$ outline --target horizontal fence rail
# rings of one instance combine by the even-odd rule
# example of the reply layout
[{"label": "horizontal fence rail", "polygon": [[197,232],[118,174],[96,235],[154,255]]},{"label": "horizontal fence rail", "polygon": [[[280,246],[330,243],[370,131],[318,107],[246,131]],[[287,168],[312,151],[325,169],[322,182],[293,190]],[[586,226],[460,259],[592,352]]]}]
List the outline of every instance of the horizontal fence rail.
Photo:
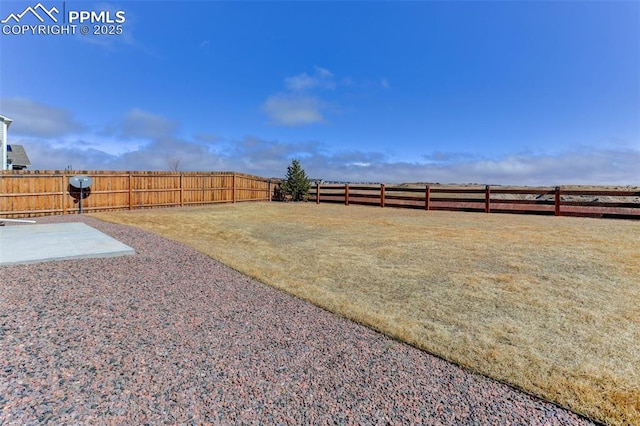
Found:
[{"label": "horizontal fence rail", "polygon": [[130,210],[144,208],[199,205],[218,203],[231,203],[245,201],[271,201],[274,185],[272,180],[255,176],[232,172],[157,172],[135,171],[122,172],[104,171],[0,171],[0,218],[10,218],[77,213],[79,206],[79,190],[69,185],[69,178],[78,175],[85,175],[92,178],[93,184],[84,194],[82,201],[83,211]]},{"label": "horizontal fence rail", "polygon": [[344,184],[318,184],[310,190],[310,200],[314,200],[318,203],[323,202],[365,205],[432,210],[469,211],[492,213],[519,213],[564,216],[576,216],[629,219],[640,219],[640,189],[625,190],[567,189],[561,187],[545,188],[510,188],[498,186],[485,186],[451,187],[438,185],[412,186],[400,186]]}]

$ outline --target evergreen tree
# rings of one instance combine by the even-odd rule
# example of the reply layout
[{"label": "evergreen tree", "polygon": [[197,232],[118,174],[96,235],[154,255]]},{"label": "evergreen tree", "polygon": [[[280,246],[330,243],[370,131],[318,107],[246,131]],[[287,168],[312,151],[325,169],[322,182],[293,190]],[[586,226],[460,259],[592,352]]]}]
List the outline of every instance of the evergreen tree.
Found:
[{"label": "evergreen tree", "polygon": [[311,185],[311,183],[304,170],[300,165],[298,160],[294,159],[288,167],[286,176],[282,186],[285,194],[290,195],[293,201],[307,201],[308,195]]}]

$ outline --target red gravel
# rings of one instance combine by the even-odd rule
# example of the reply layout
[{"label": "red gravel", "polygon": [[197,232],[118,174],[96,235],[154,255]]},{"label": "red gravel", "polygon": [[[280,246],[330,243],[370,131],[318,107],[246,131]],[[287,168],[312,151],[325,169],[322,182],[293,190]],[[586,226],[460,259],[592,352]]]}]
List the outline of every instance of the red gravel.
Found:
[{"label": "red gravel", "polygon": [[593,424],[579,416],[433,356],[261,284],[181,244],[139,230],[77,216],[38,218],[39,223],[81,220],[136,249],[136,256],[63,261],[0,267],[0,424],[202,424],[487,424]]}]

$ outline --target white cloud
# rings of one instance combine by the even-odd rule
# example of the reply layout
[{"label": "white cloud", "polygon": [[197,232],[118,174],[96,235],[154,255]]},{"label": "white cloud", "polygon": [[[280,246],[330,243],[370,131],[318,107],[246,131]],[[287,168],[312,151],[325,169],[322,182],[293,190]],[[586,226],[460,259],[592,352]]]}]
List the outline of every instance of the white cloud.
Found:
[{"label": "white cloud", "polygon": [[153,138],[160,138],[173,135],[178,127],[176,122],[163,116],[151,113],[138,108],[134,108],[124,115],[121,121],[114,125],[110,126],[110,130],[116,134],[126,138],[130,137]]},{"label": "white cloud", "polygon": [[143,145],[130,150],[113,153],[104,148],[80,139],[63,144],[55,144],[41,138],[14,138],[13,143],[23,144],[32,164],[31,169],[52,170],[61,170],[71,165],[75,170],[169,170],[173,160],[179,160],[179,170],[205,171],[210,170],[224,170],[225,168],[218,155],[210,150],[208,146],[194,142],[171,137],[162,139],[152,140]]},{"label": "white cloud", "polygon": [[311,76],[306,73],[303,73],[293,76],[285,78],[285,86],[288,90],[296,92],[318,88],[323,89],[335,89],[336,85],[333,74],[328,70],[324,68],[316,66],[315,71]]},{"label": "white cloud", "polygon": [[422,155],[422,158],[428,162],[426,163],[448,163],[455,162],[468,161],[478,159],[476,155],[468,153],[454,152],[437,151],[433,151],[432,153]]},{"label": "white cloud", "polygon": [[194,138],[199,141],[202,142],[209,144],[213,144],[219,142],[220,138],[216,135],[211,133],[200,133],[195,135],[194,134]]},{"label": "white cloud", "polygon": [[78,139],[68,143],[58,143],[52,142],[48,139],[28,137],[15,136],[11,139],[11,143],[19,144],[23,145],[32,165],[28,168],[43,170],[63,170],[70,166],[77,170],[94,170],[98,168],[103,169],[113,156]]},{"label": "white cloud", "polygon": [[316,75],[317,75],[322,78],[333,78],[334,75],[328,70],[324,68],[316,66],[315,65],[315,69]]},{"label": "white cloud", "polygon": [[191,140],[171,136],[147,140],[146,144],[126,152],[113,155],[100,147],[81,140],[70,143],[54,145],[42,138],[18,138],[13,142],[24,144],[35,169],[62,169],[71,164],[74,168],[89,170],[169,170],[171,159],[179,159],[179,171],[212,171],[229,170],[269,177],[283,177],[292,158],[298,158],[310,177],[339,181],[399,183],[404,182],[465,183],[541,186],[579,184],[608,185],[640,185],[640,150],[601,150],[589,148],[552,155],[511,155],[495,159],[472,158],[466,155],[440,153],[436,156],[447,160],[438,162],[397,162],[378,152],[352,151],[331,151],[321,143],[312,141],[292,143],[249,137],[239,140],[218,140],[214,143],[205,143],[198,137]]},{"label": "white cloud", "polygon": [[263,104],[262,109],[270,119],[272,124],[287,126],[300,126],[327,122],[323,113],[327,108],[327,103],[317,96],[307,93],[314,89],[333,90],[336,86],[333,73],[324,68],[316,66],[312,75],[303,73],[285,78],[284,82],[287,92],[269,96]]},{"label": "white cloud", "polygon": [[290,90],[295,91],[299,91],[307,89],[314,87],[316,83],[314,78],[304,73],[291,77],[285,78],[285,87]]},{"label": "white cloud", "polygon": [[571,151],[553,155],[511,155],[492,160],[482,159],[461,159],[465,156],[452,156],[449,161],[437,163],[415,163],[391,162],[386,160],[371,162],[369,167],[350,167],[356,162],[327,164],[322,161],[312,167],[315,173],[319,173],[318,177],[335,180],[384,182],[393,183],[407,182],[470,183],[512,185],[558,185],[581,184],[606,185],[640,185],[640,172],[637,166],[640,162],[640,150],[609,150],[585,149],[580,151]]},{"label": "white cloud", "polygon": [[[499,158],[485,158],[463,153],[437,151],[423,156],[419,162],[397,162],[380,152],[352,150],[348,151],[332,150],[318,141],[285,142],[248,136],[240,140],[227,140],[211,134],[196,134],[190,138],[176,137],[178,123],[166,117],[135,108],[111,126],[109,135],[78,131],[84,127],[72,119],[64,109],[44,105],[28,99],[16,98],[9,103],[15,121],[11,128],[10,141],[24,145],[35,169],[63,169],[69,165],[84,170],[169,170],[172,161],[179,160],[179,171],[231,170],[268,177],[283,176],[291,159],[298,158],[310,177],[341,181],[398,183],[402,182],[467,183],[538,186],[579,184],[608,185],[640,185],[640,149],[619,144],[607,149],[584,147],[555,154],[509,154]],[[264,106],[267,113],[281,124],[292,125],[322,122],[324,105],[313,97],[294,95],[277,95],[268,99]],[[27,129],[17,132],[19,122],[28,123]],[[42,113],[35,120],[31,114]]]},{"label": "white cloud", "polygon": [[274,124],[288,126],[295,126],[315,124],[325,122],[322,111],[325,107],[322,101],[314,97],[308,96],[288,95],[281,94],[271,96],[266,100],[262,106],[263,111],[267,114]]},{"label": "white cloud", "polygon": [[188,171],[214,171],[223,170],[224,166],[219,156],[206,146],[195,142],[173,137],[166,137],[154,140],[147,145],[136,150],[125,153],[112,160],[112,163],[117,163],[126,169],[143,170],[170,170],[173,166],[172,162],[177,161],[179,170]]},{"label": "white cloud", "polygon": [[[262,106],[262,110],[267,114],[273,124],[285,126],[300,126],[327,122],[325,115],[329,110],[333,112],[340,111],[341,100],[345,100],[345,95],[334,89],[339,87],[359,90],[367,92],[367,96],[380,88],[387,89],[391,86],[386,78],[371,79],[356,82],[350,77],[337,78],[331,71],[323,67],[315,66],[313,73],[309,74],[305,72],[284,78],[285,93],[273,94],[266,99]],[[353,99],[353,92],[346,97]]]},{"label": "white cloud", "polygon": [[4,98],[0,100],[0,105],[1,109],[0,113],[14,120],[10,129],[13,134],[30,136],[51,137],[56,137],[76,132],[82,130],[83,126],[74,119],[69,111],[63,108],[50,106],[24,97],[16,97],[12,98]]}]

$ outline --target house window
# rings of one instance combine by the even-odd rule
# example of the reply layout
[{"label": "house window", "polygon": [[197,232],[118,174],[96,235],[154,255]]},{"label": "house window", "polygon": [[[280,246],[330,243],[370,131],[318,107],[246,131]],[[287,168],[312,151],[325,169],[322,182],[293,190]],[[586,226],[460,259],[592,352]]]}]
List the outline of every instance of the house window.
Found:
[{"label": "house window", "polygon": [[12,148],[11,145],[7,145],[7,150],[8,152],[12,152]]}]

